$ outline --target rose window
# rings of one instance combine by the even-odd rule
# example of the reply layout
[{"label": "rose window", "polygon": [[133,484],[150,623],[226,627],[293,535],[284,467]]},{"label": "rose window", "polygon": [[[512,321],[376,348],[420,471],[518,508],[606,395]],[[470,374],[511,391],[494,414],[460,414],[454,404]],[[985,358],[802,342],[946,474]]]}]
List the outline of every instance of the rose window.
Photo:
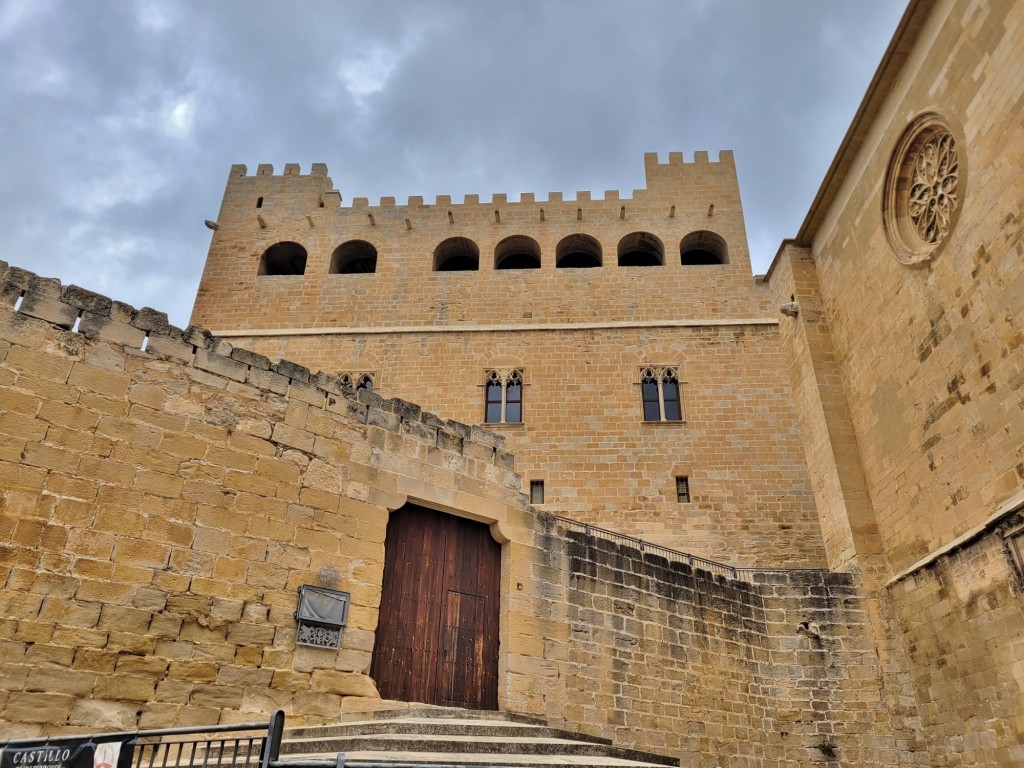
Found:
[{"label": "rose window", "polygon": [[898,260],[908,266],[930,261],[949,238],[954,229],[965,189],[965,169],[962,145],[956,138],[961,135],[953,130],[944,118],[934,113],[925,113],[911,122],[898,142],[890,160],[883,193],[883,224],[889,242]]}]

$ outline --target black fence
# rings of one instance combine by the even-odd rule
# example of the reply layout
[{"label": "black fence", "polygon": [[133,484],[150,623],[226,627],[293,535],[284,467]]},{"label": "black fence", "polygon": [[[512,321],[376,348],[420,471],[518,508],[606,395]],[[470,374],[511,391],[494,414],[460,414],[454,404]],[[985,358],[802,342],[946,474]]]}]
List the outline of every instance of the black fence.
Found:
[{"label": "black fence", "polygon": [[0,741],[0,768],[273,768],[278,760],[285,719],[283,711],[277,710],[267,722],[123,732],[4,741]]},{"label": "black fence", "polygon": [[664,558],[668,561],[685,563],[694,568],[703,570],[717,576],[754,583],[758,574],[803,572],[822,572],[821,568],[772,568],[738,567],[722,563],[679,551],[616,532],[560,516],[554,517],[565,530],[580,532],[587,536],[605,540],[637,550],[642,553],[648,553]]}]

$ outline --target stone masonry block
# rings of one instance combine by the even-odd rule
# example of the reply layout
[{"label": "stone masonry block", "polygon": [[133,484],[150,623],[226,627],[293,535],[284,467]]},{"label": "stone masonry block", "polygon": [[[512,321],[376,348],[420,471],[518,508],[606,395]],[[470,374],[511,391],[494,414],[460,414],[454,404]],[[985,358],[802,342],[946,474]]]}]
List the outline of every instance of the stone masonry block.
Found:
[{"label": "stone masonry block", "polygon": [[67,694],[27,692],[14,692],[9,697],[2,713],[3,718],[8,722],[25,723],[37,723],[53,725],[62,725],[66,723],[75,698]]},{"label": "stone masonry block", "polygon": [[494,461],[495,465],[506,469],[513,470],[515,469],[515,463],[513,454],[503,450],[496,450],[494,456]]},{"label": "stone masonry block", "polygon": [[70,329],[78,318],[79,310],[59,300],[34,293],[28,293],[24,298],[19,311],[30,316],[45,320],[61,328]]},{"label": "stone masonry block", "polygon": [[146,351],[157,356],[174,359],[186,363],[191,361],[193,350],[192,345],[170,336],[154,335],[156,336],[150,336]]},{"label": "stone masonry block", "polygon": [[367,406],[361,403],[346,397],[329,397],[327,403],[327,409],[333,412],[341,414],[349,420],[361,424],[366,422]]},{"label": "stone masonry block", "polygon": [[312,691],[351,696],[361,696],[373,698],[380,698],[373,680],[366,675],[356,673],[333,670],[313,670],[311,687]]},{"label": "stone masonry block", "polygon": [[315,386],[292,378],[288,393],[291,400],[295,402],[299,402],[320,407],[323,407],[327,394]]},{"label": "stone masonry block", "polygon": [[329,393],[339,395],[343,394],[346,388],[343,384],[340,376],[333,375],[319,370],[311,379],[311,383],[315,386]]},{"label": "stone masonry block", "polygon": [[428,427],[417,421],[410,421],[403,419],[401,423],[401,432],[433,445],[437,443],[437,433],[434,428]]},{"label": "stone masonry block", "polygon": [[110,315],[111,320],[116,322],[130,325],[137,314],[137,310],[132,306],[119,301],[112,301]]},{"label": "stone masonry block", "polygon": [[473,426],[471,436],[472,441],[479,444],[488,446],[495,449],[505,449],[505,438],[481,427]]},{"label": "stone masonry block", "polygon": [[85,311],[79,324],[79,331],[88,338],[99,338],[135,348],[141,347],[142,342],[145,337],[144,331],[107,316]]},{"label": "stone masonry block", "polygon": [[253,368],[259,369],[265,371],[269,371],[271,366],[271,362],[269,358],[265,356],[240,347],[236,347],[231,350],[230,357]]},{"label": "stone masonry block", "polygon": [[383,408],[384,399],[381,395],[368,389],[362,389],[357,391],[356,395],[358,400],[369,407],[375,407],[379,409]]},{"label": "stone masonry block", "polygon": [[135,327],[148,332],[158,334],[163,334],[167,333],[170,327],[169,321],[166,313],[147,307],[143,307],[137,314],[131,324]]},{"label": "stone masonry block", "polygon": [[182,339],[183,341],[196,347],[196,348],[211,349],[215,346],[215,339],[208,329],[198,326],[190,325],[184,331]]},{"label": "stone masonry block", "polygon": [[439,429],[437,433],[437,447],[443,450],[452,451],[458,453],[462,453],[463,449],[463,438],[459,436],[443,430]]},{"label": "stone masonry block", "polygon": [[367,415],[367,424],[380,427],[392,432],[396,432],[400,427],[401,419],[399,415],[370,406],[368,410]]},{"label": "stone masonry block", "polygon": [[309,383],[310,377],[310,373],[309,369],[296,363],[283,359],[271,366],[271,370],[301,383]]},{"label": "stone masonry block", "polygon": [[28,270],[14,266],[10,266],[7,271],[6,278],[8,284],[17,288],[21,291],[27,291],[31,284],[32,279],[36,277],[34,273]]},{"label": "stone masonry block", "polygon": [[195,366],[200,369],[240,382],[245,382],[248,371],[248,367],[243,363],[207,350],[196,347]]},{"label": "stone masonry block", "polygon": [[82,288],[75,285],[68,285],[62,290],[61,297],[62,301],[78,309],[90,312],[100,316],[109,316],[113,300],[107,297]]},{"label": "stone masonry block", "polygon": [[61,281],[56,278],[50,278],[38,276],[33,274],[29,279],[27,289],[28,293],[55,299],[59,299],[61,290]]},{"label": "stone masonry block", "polygon": [[390,402],[395,413],[402,417],[403,420],[410,421],[419,421],[422,410],[419,405],[397,398],[392,398]]}]

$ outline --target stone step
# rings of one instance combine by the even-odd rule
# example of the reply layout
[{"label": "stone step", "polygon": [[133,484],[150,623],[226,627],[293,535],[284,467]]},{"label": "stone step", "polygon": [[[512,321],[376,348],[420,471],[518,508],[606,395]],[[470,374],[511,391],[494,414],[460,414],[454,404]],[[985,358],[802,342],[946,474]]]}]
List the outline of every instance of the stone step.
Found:
[{"label": "stone step", "polygon": [[413,719],[494,720],[527,724],[546,725],[546,721],[541,718],[515,713],[493,710],[478,710],[418,704],[414,706],[403,705],[399,702],[394,702],[394,708],[379,709],[350,713],[344,718],[344,722],[350,722],[374,720]]},{"label": "stone step", "polygon": [[569,732],[531,723],[513,723],[496,720],[449,720],[430,718],[402,718],[391,720],[359,721],[323,726],[310,726],[291,729],[286,732],[286,739],[321,739],[329,737],[344,737],[369,736],[394,733],[398,723],[402,733],[409,735],[522,737],[533,738],[573,739],[610,746],[612,740]]},{"label": "stone step", "polygon": [[676,764],[675,760],[637,751],[582,740],[536,737],[436,735],[409,735],[402,732],[369,736],[335,736],[320,738],[290,738],[281,745],[281,755],[289,757],[294,754],[332,753],[387,752],[451,754],[484,755],[522,755],[608,757],[668,765]]},{"label": "stone step", "polygon": [[[345,752],[345,768],[358,768],[362,765],[385,766],[389,768],[425,768],[431,766],[458,766],[462,768],[550,768],[563,765],[567,768],[664,768],[665,763],[654,763],[603,756],[541,755],[503,755],[490,758],[477,753],[473,754],[422,752]],[[289,760],[335,760],[336,753],[292,754],[281,760],[286,765]]]},{"label": "stone step", "polygon": [[288,729],[282,741],[280,759],[282,763],[299,760],[334,760],[339,753],[344,753],[346,765],[401,768],[405,766],[463,766],[467,768],[522,768],[560,766],[606,768],[654,768],[679,765],[676,759],[615,746],[607,739],[550,728],[543,719],[511,713],[416,705],[409,707],[351,713],[341,723]]}]

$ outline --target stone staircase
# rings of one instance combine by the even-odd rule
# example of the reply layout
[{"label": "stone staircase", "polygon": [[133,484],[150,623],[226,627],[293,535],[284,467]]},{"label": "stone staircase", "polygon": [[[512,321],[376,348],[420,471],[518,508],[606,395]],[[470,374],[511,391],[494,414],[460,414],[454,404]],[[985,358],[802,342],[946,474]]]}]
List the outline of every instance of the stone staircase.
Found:
[{"label": "stone staircase", "polygon": [[344,766],[375,768],[398,768],[416,766],[472,768],[482,767],[547,768],[554,766],[571,766],[575,768],[657,768],[680,765],[677,759],[612,746],[609,740],[548,728],[542,720],[501,712],[474,711],[454,708],[432,707],[367,713],[359,719],[328,726],[304,727],[285,730],[279,759],[283,762],[327,759],[333,761],[339,753],[344,753]]}]

